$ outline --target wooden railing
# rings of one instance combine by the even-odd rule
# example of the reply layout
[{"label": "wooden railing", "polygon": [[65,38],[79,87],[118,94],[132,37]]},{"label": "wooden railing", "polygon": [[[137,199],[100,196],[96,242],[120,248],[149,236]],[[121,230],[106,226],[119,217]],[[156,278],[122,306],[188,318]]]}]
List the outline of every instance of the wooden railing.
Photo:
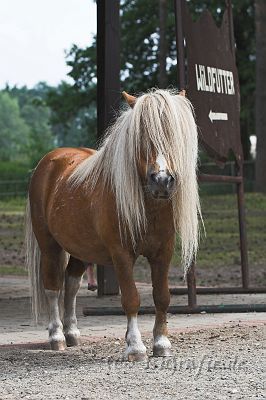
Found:
[{"label": "wooden railing", "polygon": [[27,178],[23,180],[0,180],[0,198],[14,197],[25,196],[27,192],[28,182]]}]

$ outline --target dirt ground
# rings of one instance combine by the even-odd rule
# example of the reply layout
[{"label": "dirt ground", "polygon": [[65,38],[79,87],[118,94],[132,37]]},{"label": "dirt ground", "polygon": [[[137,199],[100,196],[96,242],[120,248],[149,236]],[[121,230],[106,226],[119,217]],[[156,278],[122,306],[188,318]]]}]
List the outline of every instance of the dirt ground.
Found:
[{"label": "dirt ground", "polygon": [[[153,358],[150,353],[146,362],[130,363],[123,360],[124,344],[120,337],[115,339],[103,338],[99,340],[84,338],[82,347],[68,349],[64,352],[52,352],[39,345],[12,347],[8,346],[1,349],[1,390],[0,399],[78,399],[82,400],[97,399],[173,399],[202,399],[207,400],[224,399],[266,399],[265,352],[265,325],[254,324],[250,326],[235,325],[224,328],[201,329],[192,332],[176,333],[170,336],[173,346],[174,356],[166,359]],[[145,335],[145,345],[151,350],[151,338]]]},{"label": "dirt ground", "polygon": [[[64,352],[53,352],[48,349],[46,322],[37,327],[31,323],[29,294],[27,280],[23,277],[0,277],[0,313],[1,317],[0,332],[0,400],[77,399],[81,400],[98,399],[151,399],[167,400],[172,399],[188,400],[266,399],[266,313],[178,315],[169,315],[169,327],[170,337],[173,347],[173,357],[162,359],[152,357],[152,329],[154,316],[144,315],[139,317],[139,324],[148,352],[147,361],[139,363],[129,363],[123,359],[125,346],[124,339],[126,323],[124,316],[85,317],[81,313],[84,305],[96,306],[117,305],[121,302],[118,296],[99,299],[95,293],[87,293],[85,281],[77,301],[77,314],[82,337],[82,345],[77,348],[69,348]],[[253,302],[258,303],[265,302],[265,294],[243,295],[234,298],[230,296],[199,296],[199,303]],[[138,284],[143,304],[150,305],[152,301],[150,284]],[[186,304],[186,296],[172,296],[172,304]]]}]

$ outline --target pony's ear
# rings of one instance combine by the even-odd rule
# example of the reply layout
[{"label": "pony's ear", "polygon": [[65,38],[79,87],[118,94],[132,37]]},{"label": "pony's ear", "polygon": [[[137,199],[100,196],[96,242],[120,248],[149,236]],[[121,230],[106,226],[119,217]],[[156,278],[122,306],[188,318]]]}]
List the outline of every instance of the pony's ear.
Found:
[{"label": "pony's ear", "polygon": [[136,97],[133,96],[128,94],[127,92],[123,91],[122,94],[124,98],[130,107],[133,108],[136,102]]},{"label": "pony's ear", "polygon": [[185,91],[184,89],[180,91],[179,94],[180,95],[184,97],[186,96],[186,89]]}]

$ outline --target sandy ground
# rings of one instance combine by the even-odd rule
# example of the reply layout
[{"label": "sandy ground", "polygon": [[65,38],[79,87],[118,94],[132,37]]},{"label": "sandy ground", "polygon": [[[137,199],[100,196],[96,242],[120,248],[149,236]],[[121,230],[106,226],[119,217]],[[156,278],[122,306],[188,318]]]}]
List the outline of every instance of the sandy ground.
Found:
[{"label": "sandy ground", "polygon": [[[0,279],[0,313],[1,317],[0,332],[0,399],[115,399],[201,399],[266,399],[266,313],[178,315],[169,315],[169,330],[173,348],[173,357],[165,359],[152,358],[152,329],[154,317],[147,315],[139,316],[139,324],[149,355],[145,363],[129,363],[123,360],[124,348],[125,316],[83,317],[82,312],[83,305],[119,305],[119,297],[97,298],[95,294],[88,294],[84,285],[78,298],[77,311],[82,338],[82,346],[68,349],[64,352],[53,352],[48,349],[46,324],[36,327],[31,323],[27,282],[24,278],[6,277]],[[231,296],[199,296],[200,304],[243,302],[265,303],[265,294],[259,295],[242,295],[235,298]],[[143,304],[151,304],[150,285],[140,284],[139,288]],[[171,304],[186,304],[186,296],[174,296]]]}]

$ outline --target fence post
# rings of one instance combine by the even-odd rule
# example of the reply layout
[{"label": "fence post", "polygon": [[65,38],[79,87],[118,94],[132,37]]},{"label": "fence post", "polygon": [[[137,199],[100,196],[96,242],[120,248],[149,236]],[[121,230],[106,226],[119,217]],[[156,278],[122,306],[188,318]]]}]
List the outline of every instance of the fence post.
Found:
[{"label": "fence post", "polygon": [[[120,38],[119,7],[119,0],[97,0],[97,90],[97,119],[98,137],[101,137],[107,127],[114,118],[115,114],[114,111],[118,109],[121,97],[120,90]],[[113,266],[107,266],[99,265],[97,268],[98,292],[98,296],[115,294],[119,294],[119,287]]]}]

